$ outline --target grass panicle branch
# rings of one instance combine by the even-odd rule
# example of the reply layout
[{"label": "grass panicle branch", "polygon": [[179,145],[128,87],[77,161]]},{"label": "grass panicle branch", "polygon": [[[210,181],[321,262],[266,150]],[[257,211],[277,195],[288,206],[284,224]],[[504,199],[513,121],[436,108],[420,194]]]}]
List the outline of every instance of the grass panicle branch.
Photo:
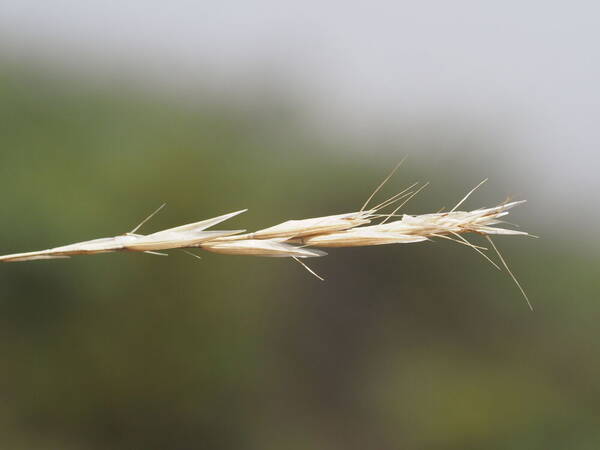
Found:
[{"label": "grass panicle branch", "polygon": [[[326,256],[325,252],[315,248],[373,246],[378,245],[415,243],[441,238],[451,240],[472,248],[499,270],[500,266],[484,253],[488,248],[470,243],[463,235],[470,234],[485,236],[496,253],[502,265],[512,277],[530,306],[530,302],[521,286],[491,239],[490,235],[530,236],[527,232],[506,228],[502,218],[509,214],[509,210],[525,201],[507,201],[494,207],[463,211],[457,210],[486,179],[469,191],[450,211],[416,215],[398,214],[399,210],[429,183],[420,186],[416,183],[371,208],[367,206],[398,168],[399,163],[369,197],[359,211],[299,220],[289,220],[273,226],[244,234],[245,230],[206,230],[246,211],[242,210],[201,221],[144,235],[137,233],[141,226],[162,209],[164,204],[144,220],[130,232],[118,236],[91,240],[40,251],[0,256],[0,262],[12,262],[62,258],[68,258],[73,255],[128,251],[158,254],[164,250],[197,248],[210,252],[231,255],[243,255],[293,258],[319,279],[323,279],[299,259]],[[384,213],[388,208],[394,208],[390,213]]]}]

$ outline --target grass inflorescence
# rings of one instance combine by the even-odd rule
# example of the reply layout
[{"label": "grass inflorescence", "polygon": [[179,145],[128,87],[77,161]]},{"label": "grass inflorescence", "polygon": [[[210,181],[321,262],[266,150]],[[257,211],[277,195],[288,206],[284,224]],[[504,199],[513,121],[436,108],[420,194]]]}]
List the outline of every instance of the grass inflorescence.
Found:
[{"label": "grass inflorescence", "polygon": [[[221,231],[207,231],[207,229],[246,211],[242,210],[194,223],[164,230],[147,235],[137,234],[138,229],[160,210],[162,206],[138,225],[132,231],[119,236],[97,239],[39,251],[1,256],[0,262],[13,262],[46,259],[67,258],[73,255],[103,253],[119,251],[134,251],[163,255],[165,250],[198,248],[209,252],[225,254],[293,258],[319,279],[323,279],[305,264],[301,259],[326,255],[325,251],[315,248],[370,246],[392,244],[406,244],[433,240],[437,238],[450,240],[470,247],[498,269],[504,267],[516,283],[531,309],[529,299],[492,240],[491,235],[532,236],[526,232],[505,227],[502,218],[509,214],[509,210],[525,201],[506,201],[494,207],[463,211],[457,210],[464,202],[486,179],[470,191],[450,210],[418,215],[400,214],[400,209],[429,183],[421,185],[415,183],[377,205],[369,206],[375,196],[398,168],[399,163],[369,197],[360,209],[354,212],[297,220],[289,220],[248,234],[243,230]],[[485,253],[488,248],[471,243],[464,235],[473,234],[484,236],[498,256],[500,266]]]}]

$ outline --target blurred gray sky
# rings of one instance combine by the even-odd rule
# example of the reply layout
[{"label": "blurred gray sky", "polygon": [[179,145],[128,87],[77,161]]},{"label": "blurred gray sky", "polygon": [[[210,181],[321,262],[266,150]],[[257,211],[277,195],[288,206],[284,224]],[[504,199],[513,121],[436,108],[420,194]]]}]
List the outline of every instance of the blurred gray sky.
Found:
[{"label": "blurred gray sky", "polygon": [[[385,129],[418,129],[423,118],[456,117],[462,132],[487,137],[503,136],[503,144],[482,150],[477,155],[484,167],[487,153],[504,154],[506,168],[514,167],[515,177],[529,180],[526,195],[541,200],[547,208],[560,203],[563,214],[580,213],[584,205],[591,210],[600,197],[599,165],[600,118],[600,9],[597,2],[508,1],[409,1],[332,2],[307,0],[301,2],[269,1],[240,1],[62,0],[3,0],[0,6],[0,49],[4,52],[66,62],[91,71],[132,72],[134,76],[169,83],[177,89],[200,80],[217,92],[244,91],[244,87],[281,80],[277,87],[308,106],[315,119],[357,138]],[[432,147],[432,152],[450,152],[452,148]]]}]

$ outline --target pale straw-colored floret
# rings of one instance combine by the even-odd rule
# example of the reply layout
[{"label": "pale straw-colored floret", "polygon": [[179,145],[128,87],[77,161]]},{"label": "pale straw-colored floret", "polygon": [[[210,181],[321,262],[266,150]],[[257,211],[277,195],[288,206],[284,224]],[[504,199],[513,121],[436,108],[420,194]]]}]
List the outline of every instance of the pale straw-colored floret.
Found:
[{"label": "pale straw-colored floret", "polygon": [[525,202],[518,201],[491,208],[468,211],[455,211],[440,213],[417,215],[404,215],[398,220],[370,227],[377,230],[410,235],[433,236],[460,233],[498,234],[513,235],[529,235],[526,232],[508,229],[492,227],[503,222],[496,220],[508,214],[508,209]]},{"label": "pale straw-colored floret", "polygon": [[340,232],[309,236],[294,241],[310,246],[321,247],[348,247],[371,246],[389,244],[411,243],[425,241],[428,237],[418,236],[413,236],[381,230],[377,230],[377,225],[370,227],[362,227]]},{"label": "pale straw-colored floret", "polygon": [[373,215],[377,211],[362,211],[307,219],[299,220],[290,220],[274,226],[253,233],[254,237],[258,239],[265,239],[287,237],[301,237],[314,234],[320,234],[346,230],[370,223]]},{"label": "pale straw-colored floret", "polygon": [[[367,202],[360,211],[298,220],[289,220],[281,223],[255,232],[219,238],[214,240],[219,242],[236,241],[244,239],[265,239],[284,238],[287,240],[309,236],[332,233],[352,229],[371,223],[374,218],[378,217],[378,212],[383,209],[415,194],[409,190],[417,184],[416,182],[407,188],[368,210],[365,209]],[[380,185],[375,192],[379,191]]]},{"label": "pale straw-colored floret", "polygon": [[213,218],[161,231],[146,236],[135,233],[141,226],[164,206],[163,205],[144,220],[130,232],[117,236],[90,240],[39,251],[2,256],[0,262],[15,262],[47,259],[66,258],[74,255],[106,253],[120,251],[139,251],[149,253],[154,253],[158,251],[193,246],[205,241],[241,232],[245,230],[233,231],[205,231],[206,229],[231,218],[246,211],[244,210],[234,212]]},{"label": "pale straw-colored floret", "polygon": [[374,225],[359,227],[340,232],[319,234],[305,237],[301,239],[294,238],[293,241],[307,245],[321,247],[342,247],[365,246],[400,243],[420,242],[431,238],[465,233],[519,235],[529,235],[526,232],[494,227],[492,226],[501,223],[498,218],[508,214],[507,210],[523,202],[519,201],[492,208],[469,211],[454,211],[450,212],[418,215],[403,215],[400,220]]},{"label": "pale straw-colored floret", "polygon": [[271,239],[299,237],[310,235],[328,233],[345,230],[353,228],[370,223],[372,218],[376,211],[373,210],[369,211],[363,211],[299,220],[289,220],[274,226],[259,230],[255,232],[235,236],[225,237],[214,239],[219,242],[236,241],[246,239]]},{"label": "pale straw-colored floret", "polygon": [[246,255],[272,257],[290,257],[302,258],[326,256],[326,253],[320,250],[304,248],[288,244],[279,239],[266,239],[262,240],[254,239],[245,239],[237,241],[221,242],[216,241],[200,244],[199,247],[210,252],[233,255]]}]

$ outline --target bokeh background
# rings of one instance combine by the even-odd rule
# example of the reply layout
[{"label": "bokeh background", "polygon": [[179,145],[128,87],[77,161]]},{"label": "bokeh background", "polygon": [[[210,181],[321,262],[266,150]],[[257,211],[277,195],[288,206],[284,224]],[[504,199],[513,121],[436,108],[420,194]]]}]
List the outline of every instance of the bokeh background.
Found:
[{"label": "bokeh background", "polygon": [[0,272],[0,448],[7,449],[448,449],[596,449],[600,444],[600,366],[598,225],[600,76],[598,9],[594,2],[373,2],[351,5],[346,2],[56,1],[4,0],[0,6],[0,245],[2,254],[32,250],[126,232],[164,201],[169,207],[143,228],[148,232],[245,208],[250,211],[230,222],[230,226],[254,229],[287,220],[356,210],[386,173],[406,154],[410,158],[385,190],[388,195],[419,179],[433,184],[407,206],[406,213],[425,213],[451,206],[485,176],[491,179],[464,206],[492,206],[509,195],[530,200],[510,218],[542,239],[500,238],[496,240],[537,307],[531,314],[513,283],[467,248],[447,242],[334,250],[311,265],[328,280],[320,283],[292,261],[206,254],[200,262],[178,251],[167,258],[140,254],[113,254],[53,261],[2,265]]}]

